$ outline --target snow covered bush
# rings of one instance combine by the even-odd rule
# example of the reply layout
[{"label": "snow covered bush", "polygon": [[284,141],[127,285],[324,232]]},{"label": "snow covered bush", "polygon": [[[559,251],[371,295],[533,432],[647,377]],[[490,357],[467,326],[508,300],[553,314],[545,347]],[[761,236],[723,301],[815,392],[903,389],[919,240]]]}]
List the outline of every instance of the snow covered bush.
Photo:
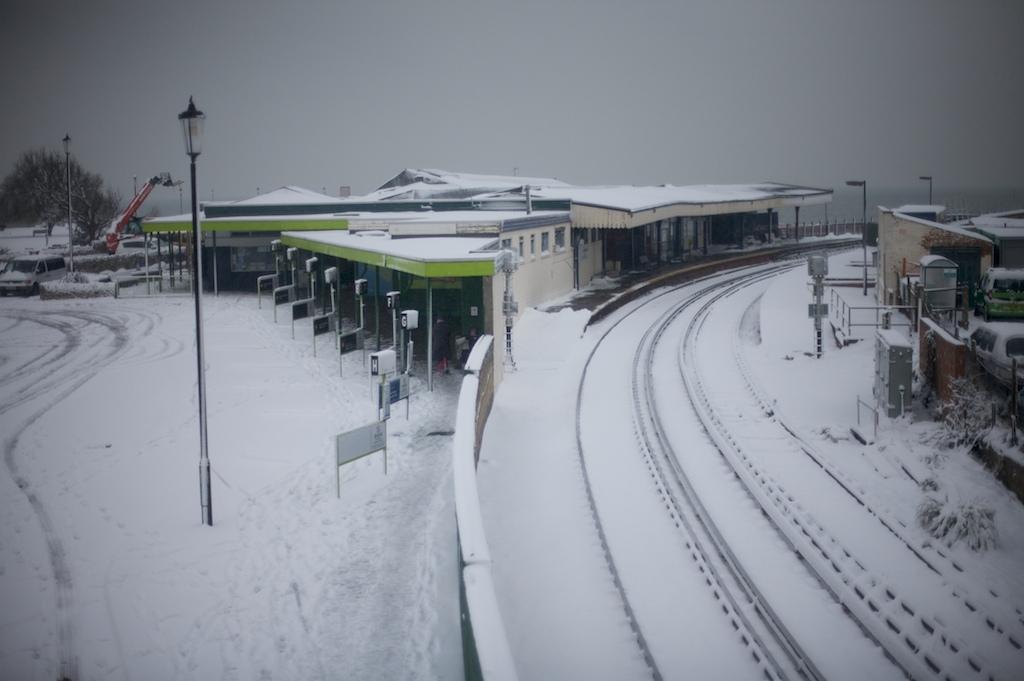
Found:
[{"label": "snow covered bush", "polygon": [[939,404],[937,414],[942,424],[935,434],[934,444],[945,448],[964,447],[971,449],[988,433],[992,426],[992,400],[986,391],[967,378],[961,378],[951,381],[952,395],[950,399]]},{"label": "snow covered bush", "polygon": [[948,499],[941,500],[927,495],[920,504],[916,513],[918,522],[932,537],[943,542],[950,548],[962,540],[972,551],[979,552],[998,547],[998,537],[994,519],[996,511],[975,501],[965,503],[951,504]]}]

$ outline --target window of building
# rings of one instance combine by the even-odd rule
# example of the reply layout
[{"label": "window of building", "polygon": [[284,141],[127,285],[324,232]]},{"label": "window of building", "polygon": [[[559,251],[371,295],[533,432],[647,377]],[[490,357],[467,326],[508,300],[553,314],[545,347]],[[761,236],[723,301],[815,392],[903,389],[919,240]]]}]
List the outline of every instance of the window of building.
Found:
[{"label": "window of building", "polygon": [[565,227],[557,227],[555,230],[555,251],[560,252],[565,250]]},{"label": "window of building", "polygon": [[536,235],[532,234],[530,236],[530,253],[531,257],[535,257],[536,253]]},{"label": "window of building", "polygon": [[501,239],[501,250],[512,250],[512,242],[511,238]]},{"label": "window of building", "polygon": [[524,249],[524,237],[520,236],[518,242],[518,253],[521,260],[525,256]]},{"label": "window of building", "polygon": [[550,250],[549,236],[549,232],[546,231],[541,234],[541,254],[545,255],[549,254]]}]

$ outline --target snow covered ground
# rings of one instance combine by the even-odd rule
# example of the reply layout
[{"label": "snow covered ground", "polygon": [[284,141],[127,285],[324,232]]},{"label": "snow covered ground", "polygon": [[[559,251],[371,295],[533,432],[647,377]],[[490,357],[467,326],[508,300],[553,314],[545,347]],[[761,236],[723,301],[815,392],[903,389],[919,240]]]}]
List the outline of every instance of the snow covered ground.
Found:
[{"label": "snow covered ground", "polygon": [[272,679],[459,678],[462,668],[450,449],[458,376],[440,376],[431,395],[417,377],[412,382],[411,420],[399,404],[389,424],[388,475],[379,453],[342,468],[340,500],[336,495],[334,435],[377,418],[359,355],[346,357],[344,378],[338,377],[337,357],[321,337],[319,357],[312,357],[309,322],[299,322],[294,342],[287,323],[273,324],[270,308],[257,309],[254,295],[204,297],[210,454],[213,470],[213,528],[200,525],[193,306],[190,298],[170,296],[128,300],[48,301],[4,298],[0,305],[0,430],[5,464],[0,483],[0,679]]},{"label": "snow covered ground", "polygon": [[[586,313],[528,311],[515,331],[518,371],[506,375],[485,433],[480,469],[480,486],[498,597],[522,678],[648,678],[630,619],[635,618],[664,677],[746,674],[719,609],[691,589],[686,562],[675,551],[664,503],[658,518],[655,474],[636,462],[629,366],[642,331],[658,316],[657,304],[634,314],[636,331],[607,337],[620,359],[599,365],[583,394],[582,432],[588,478],[631,613],[616,588],[589,505],[574,435],[576,389],[587,356],[600,334],[641,304],[637,302],[583,333]],[[871,401],[874,343],[866,341],[840,349],[826,332],[824,358],[815,360],[813,326],[806,313],[811,291],[804,266],[717,302],[696,347],[696,367],[718,394],[712,396],[753,463],[799,499],[799,513],[819,520],[823,531],[861,559],[849,568],[863,577],[859,587],[870,591],[869,580],[892,587],[929,627],[940,621],[963,651],[997,678],[1011,678],[1024,662],[1018,647],[1024,622],[1024,513],[1019,502],[963,451],[936,452],[929,438],[936,426],[924,416],[882,422],[875,445],[861,446],[848,431],[856,422],[856,395]],[[753,558],[762,538],[756,532],[737,544],[788,624],[828,676],[901,676],[835,604],[814,616],[802,605],[828,596],[803,568],[778,563],[784,553],[764,544],[759,563]],[[995,511],[1000,547],[982,554],[932,541],[915,523],[915,511],[926,493],[917,483],[932,477],[941,497],[981,500]],[[780,444],[789,435],[764,435],[768,426],[758,405],[746,406],[748,391],[720,372],[716,362],[732,362],[735,349],[751,380],[790,427],[818,454],[835,479],[801,454],[784,458]],[[922,649],[907,658],[922,669],[946,647],[915,619],[904,635]],[[685,466],[720,508],[708,509],[722,519],[736,514],[720,501],[731,492],[693,459]],[[680,415],[669,429],[675,448],[692,453],[706,436],[682,420],[686,396],[676,395]],[[861,274],[859,249],[831,257],[830,276],[851,279]],[[874,305],[856,289],[841,289],[849,305]],[[872,510],[868,514],[834,480],[850,486]],[[968,669],[967,655],[945,651],[961,669]],[[657,392],[669,394],[671,378],[660,379]],[[898,624],[895,601],[882,612]],[[626,423],[620,433],[610,425],[615,419]],[[741,538],[745,527],[725,531]]]}]

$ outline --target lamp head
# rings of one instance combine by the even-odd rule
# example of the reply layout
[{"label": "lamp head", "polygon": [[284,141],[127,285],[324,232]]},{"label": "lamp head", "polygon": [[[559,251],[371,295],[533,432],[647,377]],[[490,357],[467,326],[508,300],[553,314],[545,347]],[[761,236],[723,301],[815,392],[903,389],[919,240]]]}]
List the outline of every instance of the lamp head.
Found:
[{"label": "lamp head", "polygon": [[187,155],[194,160],[201,152],[201,146],[203,126],[205,115],[195,107],[192,97],[190,97],[188,108],[177,116],[182,125],[183,136]]}]

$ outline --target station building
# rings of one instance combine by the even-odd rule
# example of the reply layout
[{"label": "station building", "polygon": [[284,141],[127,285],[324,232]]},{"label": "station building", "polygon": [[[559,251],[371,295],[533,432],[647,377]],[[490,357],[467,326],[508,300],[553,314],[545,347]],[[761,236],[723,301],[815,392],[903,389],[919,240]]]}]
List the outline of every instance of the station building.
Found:
[{"label": "station building", "polygon": [[[772,242],[781,211],[793,209],[797,223],[800,208],[830,203],[832,190],[776,183],[680,186],[576,186],[551,178],[482,175],[406,169],[368,195],[338,198],[291,186],[242,201],[202,205],[204,288],[255,290],[256,278],[281,266],[271,245],[274,240],[317,259],[317,277],[327,267],[338,266],[343,290],[357,279],[368,279],[372,296],[370,330],[379,346],[382,335],[391,336],[381,297],[390,290],[400,291],[402,309],[418,309],[425,320],[446,319],[455,338],[475,333],[502,335],[505,323],[502,304],[507,285],[521,311],[588,286],[594,277],[682,262],[720,249]],[[146,234],[191,233],[191,219],[188,215],[151,219],[142,226]],[[516,255],[517,270],[506,277],[499,254],[508,250]],[[502,366],[504,344],[497,342],[495,367]],[[303,286],[304,271],[298,267],[296,282]]]}]

